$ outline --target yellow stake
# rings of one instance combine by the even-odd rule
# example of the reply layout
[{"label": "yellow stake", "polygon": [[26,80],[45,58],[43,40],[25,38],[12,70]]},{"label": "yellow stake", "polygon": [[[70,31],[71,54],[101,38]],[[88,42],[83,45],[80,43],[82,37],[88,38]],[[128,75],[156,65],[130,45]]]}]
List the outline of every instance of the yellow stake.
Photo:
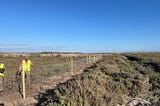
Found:
[{"label": "yellow stake", "polygon": [[26,95],[25,94],[25,73],[23,69],[22,70],[22,79],[23,91],[23,98],[24,100]]}]

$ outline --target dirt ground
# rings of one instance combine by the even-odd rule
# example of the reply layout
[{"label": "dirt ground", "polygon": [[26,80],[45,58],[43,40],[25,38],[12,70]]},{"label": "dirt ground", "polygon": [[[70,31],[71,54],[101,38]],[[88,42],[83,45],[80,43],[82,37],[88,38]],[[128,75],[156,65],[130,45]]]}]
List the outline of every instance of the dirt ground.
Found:
[{"label": "dirt ground", "polygon": [[[31,59],[36,66],[36,69],[33,69],[32,78],[32,84],[28,87],[27,85],[26,90],[26,98],[24,101],[22,97],[22,92],[19,91],[17,87],[18,86],[16,81],[15,78],[16,77],[11,76],[11,73],[7,72],[5,76],[11,78],[9,79],[5,79],[5,83],[4,88],[6,88],[2,94],[1,93],[0,101],[1,105],[10,106],[35,106],[37,103],[37,95],[44,93],[49,89],[53,89],[55,87],[60,83],[62,83],[66,81],[67,80],[72,79],[75,75],[80,74],[82,73],[85,68],[90,66],[92,64],[93,60],[88,63],[90,64],[86,64],[86,58],[74,58],[74,69],[72,73],[70,70],[70,58],[66,58],[62,57],[63,58],[48,57],[39,58],[38,56],[39,60],[37,60],[37,57],[31,57]],[[10,68],[6,70],[17,70],[18,64],[23,58],[24,57],[19,58],[15,57],[7,57],[1,57],[1,61],[5,63],[7,68],[8,67]],[[36,76],[35,75],[37,72],[40,73],[40,74]],[[53,73],[52,73],[48,71],[53,70]],[[42,66],[42,64],[45,64],[45,67]],[[7,63],[11,63],[12,64],[7,64]],[[40,72],[39,71],[39,70],[43,70]],[[46,70],[45,71],[45,72],[42,71]],[[53,68],[54,66],[54,70]]]}]

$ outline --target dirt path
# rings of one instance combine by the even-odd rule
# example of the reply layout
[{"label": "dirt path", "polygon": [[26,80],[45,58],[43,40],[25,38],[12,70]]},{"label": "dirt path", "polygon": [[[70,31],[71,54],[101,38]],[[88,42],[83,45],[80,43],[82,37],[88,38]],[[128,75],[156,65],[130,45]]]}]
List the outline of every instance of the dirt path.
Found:
[{"label": "dirt path", "polygon": [[71,73],[67,73],[61,76],[55,76],[47,78],[40,83],[34,84],[34,85],[32,84],[30,88],[26,93],[26,99],[24,100],[23,101],[22,96],[18,91],[15,93],[9,94],[1,96],[0,101],[0,106],[1,106],[1,102],[2,104],[3,102],[4,106],[35,106],[37,103],[36,96],[42,93],[43,93],[47,92],[45,91],[49,89],[54,89],[54,87],[55,87],[60,83],[62,83],[70,79],[79,74],[82,74],[85,68],[86,69],[88,67],[92,66],[93,64],[94,63],[83,66],[83,68],[76,67],[74,72],[72,76]]}]

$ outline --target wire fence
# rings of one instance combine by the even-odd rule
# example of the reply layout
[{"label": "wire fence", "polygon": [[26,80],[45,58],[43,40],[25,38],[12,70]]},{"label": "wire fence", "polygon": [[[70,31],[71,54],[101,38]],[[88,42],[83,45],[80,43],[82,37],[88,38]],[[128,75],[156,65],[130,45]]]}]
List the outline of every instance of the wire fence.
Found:
[{"label": "wire fence", "polygon": [[[35,84],[39,83],[43,84],[43,82],[46,78],[58,76],[62,76],[66,74],[73,74],[80,70],[81,69],[94,62],[95,62],[102,58],[101,57],[100,55],[86,55],[88,56],[76,57],[60,57],[52,56],[48,57],[42,56],[37,56],[39,57],[33,56],[29,57],[29,58],[35,66],[35,67],[31,69],[31,76],[30,78],[31,84]],[[4,63],[6,68],[4,80],[3,86],[4,90],[4,93],[11,93],[19,90],[19,82],[21,85],[21,76],[17,76],[16,73],[23,58],[25,57],[0,57],[2,63]]]}]

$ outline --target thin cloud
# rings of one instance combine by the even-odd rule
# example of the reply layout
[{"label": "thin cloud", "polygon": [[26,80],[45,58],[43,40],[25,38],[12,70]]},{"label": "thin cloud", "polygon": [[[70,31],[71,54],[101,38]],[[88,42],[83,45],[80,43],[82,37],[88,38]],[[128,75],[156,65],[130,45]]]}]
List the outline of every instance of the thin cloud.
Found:
[{"label": "thin cloud", "polygon": [[33,46],[26,44],[0,44],[0,49],[4,49],[13,48],[29,48]]},{"label": "thin cloud", "polygon": [[50,46],[52,45],[46,46],[39,46],[35,45],[21,44],[1,44],[0,47],[0,52],[44,52],[51,51],[56,52],[64,50],[67,50],[67,48],[62,46]]}]

